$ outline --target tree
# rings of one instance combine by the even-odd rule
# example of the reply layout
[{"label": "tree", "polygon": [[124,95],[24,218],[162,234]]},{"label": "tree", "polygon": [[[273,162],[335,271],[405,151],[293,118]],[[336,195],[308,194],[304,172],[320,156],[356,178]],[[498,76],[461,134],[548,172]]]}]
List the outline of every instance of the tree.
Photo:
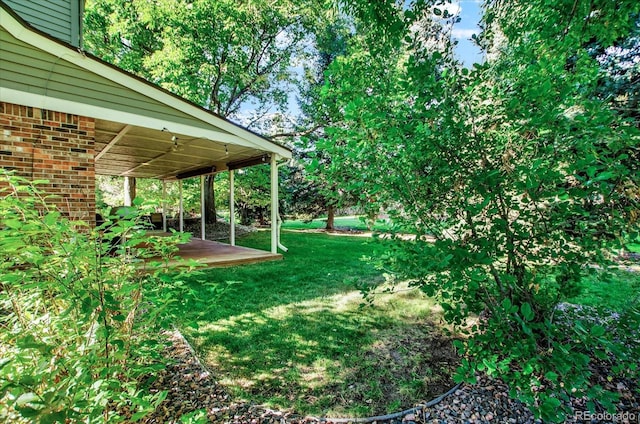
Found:
[{"label": "tree", "polygon": [[[291,67],[293,59],[305,56],[304,42],[317,23],[320,2],[312,0],[302,1],[281,0],[277,2],[262,0],[240,3],[229,0],[212,1],[202,0],[165,0],[124,2],[117,0],[90,0],[86,6],[85,29],[86,45],[102,58],[139,75],[224,117],[239,118],[243,105],[255,108],[254,116],[257,121],[274,108],[281,111],[286,108],[291,83],[297,78]],[[208,222],[215,222],[216,215],[212,175],[206,178],[206,214]]]},{"label": "tree", "polygon": [[298,208],[309,213],[313,219],[322,212],[327,212],[326,230],[333,230],[335,209],[353,201],[338,191],[332,170],[330,149],[317,148],[327,141],[325,127],[338,124],[339,113],[327,103],[322,101],[321,93],[325,83],[325,74],[335,60],[346,53],[347,41],[350,35],[348,22],[343,17],[337,17],[318,33],[314,39],[315,60],[306,67],[304,85],[302,86],[299,104],[303,114],[303,126],[314,129],[298,139],[295,151],[298,162],[304,164],[304,172],[292,173],[301,180],[294,195],[297,199]]},{"label": "tree", "polygon": [[636,16],[635,25],[627,36],[615,41],[613,46],[605,46],[601,45],[592,47],[592,56],[597,57],[605,74],[599,83],[599,90],[603,98],[609,97],[620,113],[635,119],[640,127],[640,59],[640,16]]},{"label": "tree", "polygon": [[[458,344],[466,354],[458,379],[473,379],[476,371],[498,374],[513,387],[511,391],[547,420],[562,420],[568,396],[585,396],[611,409],[613,395],[590,383],[589,358],[615,355],[623,366],[610,368],[611,375],[632,364],[639,350],[614,343],[601,326],[582,322],[568,327],[557,319],[559,303],[577,294],[579,278],[593,270],[592,264],[608,265],[610,250],[638,236],[640,208],[640,135],[636,122],[620,112],[610,97],[601,96],[602,66],[588,47],[594,44],[606,49],[632,34],[640,7],[636,2],[530,2],[486,2],[482,43],[493,54],[486,63],[466,70],[455,61],[447,44],[429,43],[416,35],[415,24],[445,15],[438,2],[422,1],[405,10],[389,2],[352,2],[348,9],[357,17],[379,25],[351,42],[348,54],[331,64],[323,99],[341,113],[340,124],[327,129],[331,140],[322,147],[332,150],[332,166],[353,171],[337,181],[342,189],[357,194],[364,208],[386,207],[400,231],[416,235],[413,241],[399,240],[385,264],[441,302],[446,320],[460,326],[471,316],[483,316],[471,329],[467,342]],[[620,313],[638,325],[637,304]]]}]

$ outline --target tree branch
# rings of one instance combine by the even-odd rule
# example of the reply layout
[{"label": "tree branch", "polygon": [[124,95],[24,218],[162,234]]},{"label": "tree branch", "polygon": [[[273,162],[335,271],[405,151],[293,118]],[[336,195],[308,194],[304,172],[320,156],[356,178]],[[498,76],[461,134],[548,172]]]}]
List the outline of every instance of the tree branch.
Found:
[{"label": "tree branch", "polygon": [[270,135],[270,138],[274,138],[295,137],[299,137],[308,135],[323,127],[323,125],[319,124],[318,124],[304,130],[287,132],[272,134],[274,135]]}]

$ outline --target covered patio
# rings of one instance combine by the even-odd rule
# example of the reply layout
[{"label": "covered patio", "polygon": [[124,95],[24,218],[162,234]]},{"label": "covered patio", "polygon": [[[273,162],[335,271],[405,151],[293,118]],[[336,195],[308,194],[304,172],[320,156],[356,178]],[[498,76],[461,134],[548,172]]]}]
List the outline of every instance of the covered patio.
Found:
[{"label": "covered patio", "polygon": [[[230,122],[215,116],[218,126],[211,128],[196,128],[166,121],[160,129],[148,127],[161,123],[151,122],[144,127],[145,120],[137,120],[138,124],[101,119],[95,119],[95,169],[97,175],[124,176],[125,191],[133,178],[149,178],[162,180],[163,186],[163,199],[168,184],[179,184],[179,231],[183,233],[185,217],[183,203],[182,180],[186,178],[200,177],[200,225],[201,231],[188,243],[179,246],[178,256],[184,259],[194,259],[208,267],[228,266],[283,259],[277,249],[286,250],[279,240],[278,181],[278,162],[291,156],[288,150]],[[235,227],[234,189],[235,171],[242,168],[261,164],[269,164],[271,169],[271,252],[236,246]],[[229,176],[229,237],[230,245],[205,239],[205,176],[227,171]],[[162,205],[161,227],[163,232],[168,232],[166,201]],[[125,197],[124,206],[129,206],[132,199]],[[240,133],[243,137],[231,132]]]},{"label": "covered patio", "polygon": [[[129,206],[132,199],[126,197],[127,189],[133,178],[148,178],[161,180],[163,184],[163,199],[169,184],[178,184],[180,196],[175,228],[182,232],[185,227],[182,184],[184,178],[200,177],[200,230],[189,243],[179,246],[178,255],[185,259],[194,259],[207,266],[226,266],[282,259],[277,249],[286,250],[279,240],[278,181],[278,167],[289,155],[287,150],[271,142],[268,149],[217,128],[208,131],[172,125],[172,131],[166,125],[159,130],[96,118],[95,157],[96,175],[124,176],[125,192],[124,206]],[[269,163],[271,172],[271,252],[236,246],[234,198],[235,171],[245,167]],[[229,244],[206,240],[205,227],[205,176],[227,171],[229,179]],[[154,223],[164,232],[168,231],[168,205],[163,201],[161,213],[151,217],[162,221]],[[232,124],[231,130],[240,130],[263,142],[263,138]],[[182,132],[174,132],[176,127]]]},{"label": "covered patio", "polygon": [[[95,157],[96,175],[124,176],[125,194],[133,178],[149,178],[161,180],[163,184],[163,200],[168,184],[178,184],[180,193],[178,223],[179,231],[184,232],[185,218],[183,203],[182,179],[200,177],[200,234],[196,234],[188,243],[180,245],[177,255],[183,259],[193,259],[208,267],[228,266],[283,259],[277,249],[286,250],[279,242],[278,180],[278,161],[287,158],[286,149],[272,143],[255,134],[231,124],[231,128],[199,129],[165,122],[161,130],[146,127],[96,118]],[[236,246],[235,229],[234,190],[235,170],[259,164],[269,164],[271,168],[271,252]],[[205,176],[227,171],[229,178],[229,244],[205,239]],[[166,201],[162,201],[161,230],[165,234],[168,230]],[[257,140],[251,142],[225,130],[238,130]],[[125,197],[125,206],[129,206],[132,199]],[[228,125],[228,121],[219,120]]]},{"label": "covered patio", "polygon": [[263,262],[268,261],[281,260],[283,255],[245,247],[231,245],[214,241],[192,238],[190,242],[178,246],[179,250],[177,254],[181,259],[188,260],[193,259],[207,267],[222,267]]},{"label": "covered patio", "polygon": [[[52,180],[49,188],[69,216],[91,222],[95,215],[95,175],[121,176],[129,183],[135,178],[150,178],[162,180],[164,189],[169,182],[180,184],[184,178],[199,177],[202,183],[206,176],[226,171],[229,176],[230,244],[235,246],[234,221],[234,171],[250,166],[268,163],[271,168],[270,202],[271,206],[271,255],[286,249],[279,244],[278,223],[278,166],[292,157],[291,150],[148,81],[100,59],[85,51],[31,25],[0,1],[0,72],[0,99],[7,123],[3,124],[3,149],[6,165],[25,175],[36,176]],[[201,184],[201,215],[204,219],[205,184]],[[183,229],[183,205],[180,197],[179,230]],[[162,219],[162,228],[167,231],[166,210]],[[200,239],[205,240],[205,229],[203,224]],[[192,253],[203,246],[189,248]]]}]

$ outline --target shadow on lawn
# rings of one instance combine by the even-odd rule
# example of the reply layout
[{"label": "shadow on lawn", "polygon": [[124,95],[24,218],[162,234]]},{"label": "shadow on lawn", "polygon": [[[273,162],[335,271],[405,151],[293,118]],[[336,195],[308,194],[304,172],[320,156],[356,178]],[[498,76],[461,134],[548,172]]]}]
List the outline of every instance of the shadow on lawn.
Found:
[{"label": "shadow on lawn", "polygon": [[[324,234],[283,233],[283,241],[290,249],[283,261],[220,269],[209,269],[186,281],[196,300],[179,305],[180,327],[199,355],[233,396],[277,408],[294,409],[299,414],[364,416],[395,411],[444,392],[452,386],[451,375],[459,362],[450,339],[444,337],[432,302],[418,291],[409,291],[386,297],[375,307],[358,308],[363,299],[356,286],[363,284],[374,286],[385,281],[382,272],[360,258],[375,256],[376,247],[385,246],[361,238],[329,236]],[[268,234],[257,233],[243,239],[241,244],[256,248],[268,247]]]},{"label": "shadow on lawn", "polygon": [[381,310],[362,311],[357,308],[339,311],[310,302],[304,305],[281,306],[270,310],[248,313],[225,319],[189,332],[188,336],[198,353],[207,354],[204,360],[233,395],[258,403],[267,402],[271,407],[293,408],[299,413],[324,415],[328,414],[367,415],[382,413],[429,399],[449,389],[453,384],[450,377],[459,362],[449,339],[442,336],[440,329],[431,317],[409,317],[403,320],[388,316]]},{"label": "shadow on lawn", "polygon": [[[197,319],[212,320],[286,304],[353,291],[360,285],[365,284],[374,286],[385,281],[381,271],[376,269],[366,258],[375,254],[375,249],[380,245],[369,240],[330,236],[322,234],[288,234],[282,237],[291,250],[284,254],[284,260],[259,264],[222,268],[203,269],[198,275],[186,280],[195,297],[200,300],[197,305],[185,304],[179,312],[184,323]],[[238,243],[248,247],[267,249],[264,245],[268,240],[268,234],[250,234]],[[212,287],[212,283],[218,286]]]}]

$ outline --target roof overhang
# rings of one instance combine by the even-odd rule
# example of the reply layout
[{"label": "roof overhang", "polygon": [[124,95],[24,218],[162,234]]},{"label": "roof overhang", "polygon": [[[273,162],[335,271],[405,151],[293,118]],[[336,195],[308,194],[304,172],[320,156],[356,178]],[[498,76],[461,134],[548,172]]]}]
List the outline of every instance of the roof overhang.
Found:
[{"label": "roof overhang", "polygon": [[170,118],[160,119],[111,108],[106,108],[77,101],[55,97],[48,93],[40,94],[0,86],[0,99],[6,102],[94,118],[96,135],[95,144],[96,174],[166,179],[171,179],[200,170],[210,169],[219,172],[242,163],[253,164],[261,162],[265,156],[274,155],[278,158],[291,158],[291,150],[196,105],[153,84],[54,38],[34,28],[14,14],[4,3],[0,0],[0,25],[16,38],[50,54],[56,55],[59,61],[65,61],[117,83],[198,120],[199,125],[189,125]]}]

